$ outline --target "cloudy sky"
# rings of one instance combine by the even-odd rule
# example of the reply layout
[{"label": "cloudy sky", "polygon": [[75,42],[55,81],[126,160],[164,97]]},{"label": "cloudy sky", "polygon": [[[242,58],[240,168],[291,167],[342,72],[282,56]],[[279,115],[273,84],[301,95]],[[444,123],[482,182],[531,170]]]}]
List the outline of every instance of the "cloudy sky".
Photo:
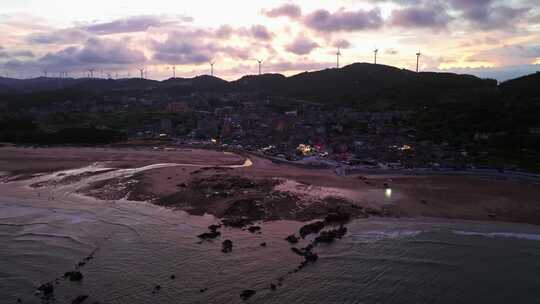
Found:
[{"label": "cloudy sky", "polygon": [[373,62],[373,48],[379,48],[378,62],[403,68],[415,69],[415,54],[419,49],[422,54],[421,69],[433,71],[446,70],[495,78],[502,80],[540,70],[540,0],[344,0],[320,1],[237,0],[217,1],[154,0],[150,1],[122,0],[0,0],[0,73],[4,76],[27,78],[42,75],[46,69],[49,76],[65,73],[73,77],[81,77],[86,69],[95,69],[94,75],[133,76],[138,75],[137,68],[147,68],[149,78],[162,79],[172,77],[172,67],[176,67],[176,75],[190,77],[211,72],[209,62],[215,61],[215,75],[227,79],[234,79],[242,75],[258,73],[256,59],[264,60],[263,72],[282,73],[288,75],[304,71],[335,67],[337,48],[341,48],[343,65],[358,62]]}]

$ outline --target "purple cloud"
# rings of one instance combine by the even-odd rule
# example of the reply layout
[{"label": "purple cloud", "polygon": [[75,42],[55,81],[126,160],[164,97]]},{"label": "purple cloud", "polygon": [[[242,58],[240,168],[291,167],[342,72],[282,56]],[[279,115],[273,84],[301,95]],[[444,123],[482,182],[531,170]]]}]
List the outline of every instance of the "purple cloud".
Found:
[{"label": "purple cloud", "polygon": [[265,26],[261,25],[253,25],[250,29],[249,31],[252,36],[257,39],[267,41],[272,39],[273,35]]},{"label": "purple cloud", "polygon": [[301,8],[297,5],[293,4],[285,4],[283,5],[278,7],[267,11],[263,11],[264,14],[268,17],[274,18],[277,17],[288,17],[292,19],[295,19],[301,17],[302,13],[302,12]]},{"label": "purple cloud", "polygon": [[463,18],[479,26],[484,29],[513,28],[516,20],[524,15],[532,9],[529,7],[513,7],[502,5],[497,5],[496,0],[477,0],[473,1],[463,0],[449,0],[449,3],[452,8],[460,12]]},{"label": "purple cloud", "polygon": [[32,61],[26,61],[24,64],[34,67],[46,68],[52,70],[68,71],[73,70],[84,69],[90,67],[115,67],[143,63],[148,60],[143,53],[137,50],[130,49],[124,41],[120,41],[108,39],[100,39],[94,38],[88,40],[84,45],[76,47],[69,47],[56,52],[52,52],[47,54],[42,57]]},{"label": "purple cloud", "polygon": [[3,48],[0,48],[0,58],[4,59],[21,58],[32,58],[36,56],[30,51],[25,50],[13,51],[3,51]]},{"label": "purple cloud", "polygon": [[[111,22],[95,24],[85,27],[84,30],[96,34],[104,35],[108,34],[125,33],[140,32],[145,31],[152,27],[160,27],[177,23],[177,20],[171,20],[161,16],[137,16],[116,20]],[[192,18],[188,17],[183,17],[179,20],[186,22],[192,21]]]},{"label": "purple cloud", "polygon": [[38,44],[71,44],[86,41],[89,36],[87,32],[79,29],[63,29],[49,32],[33,33],[27,36],[26,39],[29,43]]},{"label": "purple cloud", "polygon": [[305,55],[310,53],[315,49],[319,47],[320,46],[316,43],[306,38],[302,37],[298,37],[290,44],[286,46],[286,50],[291,53],[293,53],[297,55]]},{"label": "purple cloud", "polygon": [[514,64],[527,64],[534,63],[536,59],[540,57],[540,44],[535,45],[506,45],[502,47],[486,50],[481,51],[467,58],[467,61],[475,62],[480,61],[484,61],[497,63]]},{"label": "purple cloud", "polygon": [[348,40],[344,39],[339,39],[333,43],[333,46],[338,48],[345,49],[349,48],[351,47],[351,43]]},{"label": "purple cloud", "polygon": [[353,31],[377,29],[383,25],[383,20],[380,11],[377,9],[369,10],[347,11],[342,10],[332,13],[326,10],[321,9],[309,14],[305,18],[304,23],[307,27],[324,32],[349,31]]},{"label": "purple cloud", "polygon": [[431,6],[417,7],[407,7],[394,10],[391,15],[390,20],[390,24],[401,27],[412,28],[428,28],[437,29],[446,27],[451,18],[442,6],[436,4]]}]

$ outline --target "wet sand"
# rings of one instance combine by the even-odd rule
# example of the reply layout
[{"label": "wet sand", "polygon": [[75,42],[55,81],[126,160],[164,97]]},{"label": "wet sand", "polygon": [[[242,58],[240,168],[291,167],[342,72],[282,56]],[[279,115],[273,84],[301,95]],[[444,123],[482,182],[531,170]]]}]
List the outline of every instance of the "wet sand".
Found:
[{"label": "wet sand", "polygon": [[[218,217],[241,216],[245,213],[257,220],[270,220],[285,219],[305,221],[320,218],[340,208],[355,217],[376,216],[403,217],[427,217],[514,222],[540,224],[540,212],[539,185],[531,182],[463,176],[337,176],[330,169],[312,169],[273,163],[266,159],[249,157],[251,164],[244,166],[247,158],[235,154],[206,150],[153,151],[148,149],[78,148],[43,148],[35,149],[13,148],[0,148],[0,171],[12,172],[4,181],[8,180],[18,173],[21,179],[29,178],[31,174],[47,173],[94,164],[104,169],[125,168],[138,168],[156,163],[170,164],[128,173],[116,174],[114,170],[101,174],[93,174],[68,178],[60,176],[52,183],[37,186],[46,189],[71,185],[71,191],[105,200],[125,199],[150,202],[168,207],[181,209],[193,214],[209,213]],[[26,182],[26,186],[41,181],[34,178]],[[234,166],[229,168],[219,166]]]}]

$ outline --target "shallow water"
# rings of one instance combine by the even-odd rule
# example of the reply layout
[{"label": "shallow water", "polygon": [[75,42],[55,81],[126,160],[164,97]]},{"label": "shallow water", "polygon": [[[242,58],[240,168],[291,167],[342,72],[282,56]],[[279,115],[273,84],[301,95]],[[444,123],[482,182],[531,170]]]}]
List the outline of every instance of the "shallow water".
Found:
[{"label": "shallow water", "polygon": [[[61,280],[55,287],[56,303],[70,303],[78,294],[90,295],[88,302],[115,303],[240,303],[239,293],[245,289],[255,289],[258,293],[248,302],[261,303],[535,303],[540,295],[540,227],[525,225],[420,219],[373,219],[356,221],[348,225],[349,232],[343,240],[315,248],[321,259],[297,273],[286,274],[301,262],[283,238],[298,229],[302,224],[294,222],[277,222],[264,224],[261,235],[238,230],[223,229],[220,240],[198,244],[197,235],[205,231],[207,226],[217,221],[211,216],[198,217],[142,203],[115,202],[101,203],[81,198],[78,202],[64,201],[0,199],[0,297],[2,303],[14,303],[18,297],[25,303],[42,303],[33,293],[40,284],[55,279],[73,268],[76,263],[97,249],[93,259],[80,270],[85,276],[81,284]],[[230,238],[235,245],[231,254],[221,253],[221,242]],[[270,283],[276,283],[279,276],[284,278],[283,286],[273,293],[268,288]],[[163,287],[159,292],[151,293],[157,283]],[[261,241],[269,244],[264,249],[260,245]],[[203,288],[209,288],[204,294],[199,291]],[[177,279],[169,279],[173,273]]]}]

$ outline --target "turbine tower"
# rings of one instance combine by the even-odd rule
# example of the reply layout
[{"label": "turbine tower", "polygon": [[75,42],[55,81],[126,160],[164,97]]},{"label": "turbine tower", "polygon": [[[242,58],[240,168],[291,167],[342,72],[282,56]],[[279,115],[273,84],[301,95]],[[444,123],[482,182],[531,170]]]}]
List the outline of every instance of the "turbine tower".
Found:
[{"label": "turbine tower", "polygon": [[340,56],[342,55],[339,47],[338,50],[336,54],[337,60],[337,69],[339,69],[340,65]]},{"label": "turbine tower", "polygon": [[215,62],[210,62],[211,70],[211,76],[214,76],[214,68]]},{"label": "turbine tower", "polygon": [[374,63],[376,66],[377,62],[377,58],[378,50],[376,47],[374,50]]},{"label": "turbine tower", "polygon": [[416,54],[417,58],[416,67],[416,71],[418,74],[419,70],[419,61],[421,54],[421,53],[419,50]]},{"label": "turbine tower", "polygon": [[93,72],[96,70],[93,68],[89,69],[88,70],[89,74],[89,78],[93,79],[94,77],[93,76]]},{"label": "turbine tower", "polygon": [[138,69],[140,72],[140,78],[143,79],[144,79],[144,76],[145,68],[138,68]]},{"label": "turbine tower", "polygon": [[48,71],[46,70],[48,69],[44,69],[43,72],[45,78],[47,78]]},{"label": "turbine tower", "polygon": [[257,59],[256,60],[258,63],[258,75],[261,75],[261,67],[263,60]]},{"label": "turbine tower", "polygon": [[172,67],[173,73],[173,79],[177,78],[176,77],[176,67],[174,66]]}]

